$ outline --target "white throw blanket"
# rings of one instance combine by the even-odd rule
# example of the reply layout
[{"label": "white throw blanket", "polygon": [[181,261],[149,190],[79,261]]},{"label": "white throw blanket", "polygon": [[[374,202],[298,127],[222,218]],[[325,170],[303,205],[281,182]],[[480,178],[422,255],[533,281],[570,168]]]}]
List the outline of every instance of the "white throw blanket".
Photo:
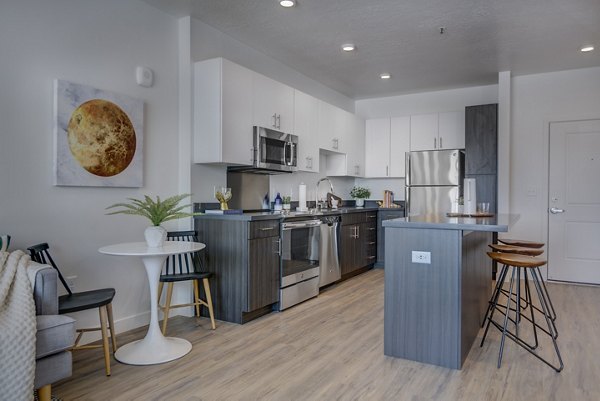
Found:
[{"label": "white throw blanket", "polygon": [[36,326],[35,307],[31,283],[27,274],[27,269],[31,258],[22,251],[18,250],[11,253],[0,251],[0,400],[29,400],[33,399],[35,368],[36,336]]}]

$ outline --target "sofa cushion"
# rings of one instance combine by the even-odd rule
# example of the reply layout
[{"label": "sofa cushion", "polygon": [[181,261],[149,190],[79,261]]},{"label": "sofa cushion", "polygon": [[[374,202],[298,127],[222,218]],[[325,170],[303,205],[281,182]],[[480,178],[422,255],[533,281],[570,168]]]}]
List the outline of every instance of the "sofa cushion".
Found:
[{"label": "sofa cushion", "polygon": [[66,350],[73,346],[75,338],[75,320],[67,316],[59,315],[37,315],[36,354],[37,359]]}]

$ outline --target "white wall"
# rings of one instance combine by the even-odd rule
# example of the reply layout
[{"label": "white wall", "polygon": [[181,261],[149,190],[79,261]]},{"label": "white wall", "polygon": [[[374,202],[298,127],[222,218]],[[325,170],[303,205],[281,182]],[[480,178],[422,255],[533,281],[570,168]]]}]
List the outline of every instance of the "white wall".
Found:
[{"label": "white wall", "polygon": [[498,85],[489,85],[487,86],[481,86],[412,94],[357,100],[355,106],[357,115],[366,119],[404,116],[414,114],[422,114],[461,110],[467,106],[494,103],[498,101]]},{"label": "white wall", "polygon": [[511,231],[509,236],[538,241],[547,242],[548,152],[549,122],[583,119],[600,118],[600,67],[514,77],[512,81],[512,94],[511,105],[512,127],[511,146],[510,211],[520,215],[520,219]]},{"label": "white wall", "polygon": [[[97,252],[99,247],[113,243],[143,240],[143,230],[148,224],[144,219],[132,216],[105,216],[105,207],[128,197],[139,197],[144,194],[171,195],[177,192],[177,26],[174,18],[136,0],[61,0],[49,1],[22,0],[2,3],[0,19],[0,231],[13,235],[13,250],[45,241],[49,243],[54,256],[66,275],[77,275],[76,291],[113,286],[117,290],[113,308],[119,331],[148,322],[149,292],[146,276],[140,260],[102,255]],[[52,185],[53,144],[53,81],[55,77],[129,95],[144,100],[144,187],[138,188],[56,187]],[[154,70],[156,80],[153,88],[141,88],[134,83],[136,65],[146,65]],[[98,326],[97,310],[77,314],[83,325]]]}]

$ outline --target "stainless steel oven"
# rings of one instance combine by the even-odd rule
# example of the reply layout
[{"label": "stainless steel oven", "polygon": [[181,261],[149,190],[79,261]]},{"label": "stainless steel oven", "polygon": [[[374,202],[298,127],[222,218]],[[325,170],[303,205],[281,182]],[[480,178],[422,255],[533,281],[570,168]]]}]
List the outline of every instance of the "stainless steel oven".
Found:
[{"label": "stainless steel oven", "polygon": [[283,310],[303,301],[318,295],[319,289],[319,265],[320,247],[321,221],[312,217],[308,219],[297,219],[282,222],[282,257],[280,299],[279,310]]}]

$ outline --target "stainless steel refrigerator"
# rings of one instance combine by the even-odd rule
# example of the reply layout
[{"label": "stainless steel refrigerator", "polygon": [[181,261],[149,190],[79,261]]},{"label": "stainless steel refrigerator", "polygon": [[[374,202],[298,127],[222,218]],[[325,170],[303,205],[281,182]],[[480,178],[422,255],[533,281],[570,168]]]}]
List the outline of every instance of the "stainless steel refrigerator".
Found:
[{"label": "stainless steel refrigerator", "polygon": [[452,204],[458,200],[463,194],[464,166],[464,150],[458,149],[450,150],[424,151],[410,152],[406,153],[406,180],[405,195],[407,216],[430,214],[444,214],[452,211]]}]

